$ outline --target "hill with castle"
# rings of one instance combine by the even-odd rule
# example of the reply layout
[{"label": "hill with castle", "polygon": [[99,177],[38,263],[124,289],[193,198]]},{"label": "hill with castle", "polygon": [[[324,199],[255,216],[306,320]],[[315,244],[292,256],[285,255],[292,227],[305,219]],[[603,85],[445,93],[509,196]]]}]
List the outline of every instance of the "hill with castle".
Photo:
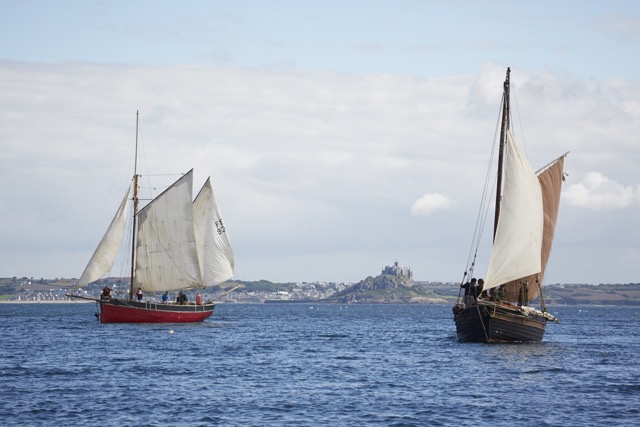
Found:
[{"label": "hill with castle", "polygon": [[410,268],[401,267],[397,261],[391,266],[386,266],[380,275],[375,277],[369,277],[325,299],[324,302],[349,303],[446,303],[446,299],[436,294],[433,289],[419,284],[413,281],[413,274]]}]

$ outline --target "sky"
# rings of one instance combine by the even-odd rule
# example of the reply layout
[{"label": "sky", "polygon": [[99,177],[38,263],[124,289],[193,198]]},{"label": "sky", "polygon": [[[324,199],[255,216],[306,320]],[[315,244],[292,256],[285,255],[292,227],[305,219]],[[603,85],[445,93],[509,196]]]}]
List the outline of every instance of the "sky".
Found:
[{"label": "sky", "polygon": [[[480,199],[496,129],[506,69],[511,66],[512,105],[515,135],[536,170],[568,150],[559,219],[545,283],[637,283],[640,260],[640,77],[640,3],[633,1],[330,1],[66,1],[0,0],[0,277],[79,278],[131,181],[136,112],[140,114],[141,171],[146,180],[171,181],[193,167],[196,189],[210,176],[234,248],[237,280],[357,282],[396,262],[413,270],[415,280],[451,282],[462,280],[469,256]],[[478,251],[475,274],[482,278],[490,255],[487,243]]]}]

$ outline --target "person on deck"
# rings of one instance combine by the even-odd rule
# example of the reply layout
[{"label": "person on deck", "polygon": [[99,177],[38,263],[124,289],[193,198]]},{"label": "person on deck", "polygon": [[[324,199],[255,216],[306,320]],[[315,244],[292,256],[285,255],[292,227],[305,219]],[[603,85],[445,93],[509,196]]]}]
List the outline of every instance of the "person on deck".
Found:
[{"label": "person on deck", "polygon": [[183,305],[187,303],[187,296],[181,291],[180,291],[176,301],[177,303],[178,304]]},{"label": "person on deck", "polygon": [[165,304],[168,302],[168,291],[164,291],[166,292],[162,295],[162,303]]},{"label": "person on deck", "polygon": [[484,283],[483,279],[479,279],[474,287],[474,296],[476,300],[482,294],[483,290],[482,288],[483,288]]},{"label": "person on deck", "polygon": [[104,286],[104,287],[101,293],[101,299],[110,299],[111,290],[108,286]]},{"label": "person on deck", "polygon": [[528,289],[526,280],[523,280],[519,291],[518,302],[518,306],[527,306],[528,302]]},{"label": "person on deck", "polygon": [[505,293],[505,289],[504,285],[501,285],[498,289],[498,301],[502,301],[506,299]]},{"label": "person on deck", "polygon": [[143,295],[141,288],[138,288],[137,293],[136,291],[136,296],[138,300],[138,301],[142,301]]},{"label": "person on deck", "polygon": [[197,293],[196,296],[196,305],[202,305],[203,303],[202,297],[200,293]]},{"label": "person on deck", "polygon": [[464,298],[463,300],[466,307],[467,307],[473,304],[475,298],[474,297],[474,288],[476,285],[476,279],[472,278],[470,282],[466,282],[460,286],[464,289]]}]

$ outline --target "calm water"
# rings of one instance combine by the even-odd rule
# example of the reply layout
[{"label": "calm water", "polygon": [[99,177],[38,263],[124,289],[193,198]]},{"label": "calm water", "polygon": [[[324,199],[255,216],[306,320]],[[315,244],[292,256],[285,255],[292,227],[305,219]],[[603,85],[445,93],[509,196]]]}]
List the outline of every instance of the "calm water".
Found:
[{"label": "calm water", "polygon": [[93,304],[0,304],[0,425],[113,426],[201,426],[214,425],[247,426],[443,426],[474,425],[627,426],[640,424],[640,308],[560,307],[551,310],[563,323],[549,326],[542,344],[458,344],[450,307],[426,305],[315,305],[309,304],[219,305],[213,317],[201,324],[175,325],[101,325],[95,320]]}]

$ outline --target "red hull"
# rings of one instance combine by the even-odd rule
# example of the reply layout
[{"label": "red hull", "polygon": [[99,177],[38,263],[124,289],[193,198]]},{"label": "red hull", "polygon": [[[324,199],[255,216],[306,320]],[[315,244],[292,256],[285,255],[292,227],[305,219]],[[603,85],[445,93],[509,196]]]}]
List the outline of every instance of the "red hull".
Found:
[{"label": "red hull", "polygon": [[215,307],[215,304],[195,305],[190,304],[186,305],[163,304],[127,301],[113,299],[106,301],[100,301],[100,314],[99,318],[101,323],[178,323],[201,322],[212,315]]}]

